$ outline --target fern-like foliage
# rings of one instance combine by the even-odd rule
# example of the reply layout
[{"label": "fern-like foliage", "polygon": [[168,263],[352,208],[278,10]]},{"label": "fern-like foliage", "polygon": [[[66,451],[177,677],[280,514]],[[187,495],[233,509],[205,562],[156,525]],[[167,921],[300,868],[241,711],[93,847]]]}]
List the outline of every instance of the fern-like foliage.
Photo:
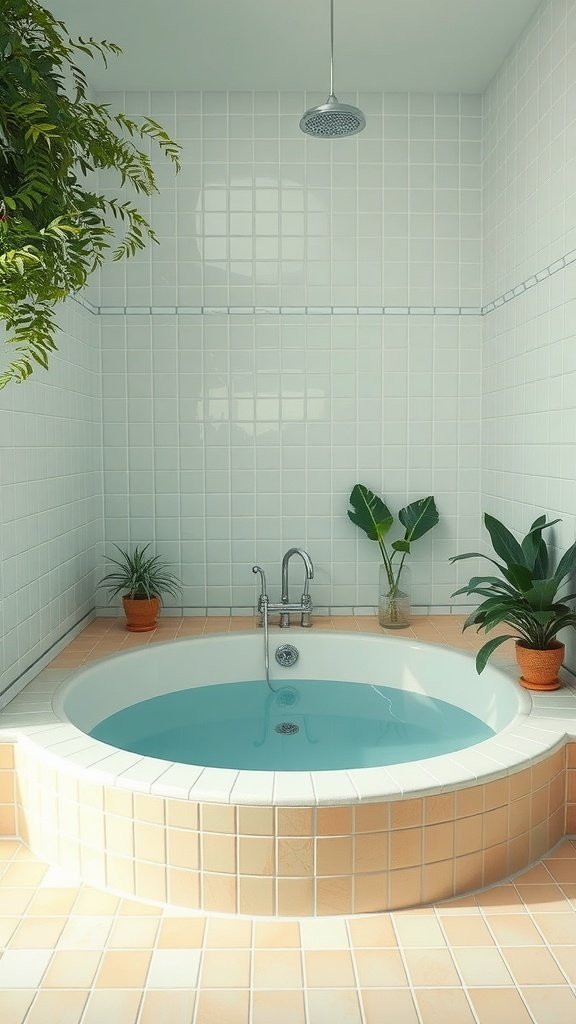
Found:
[{"label": "fern-like foliage", "polygon": [[[154,119],[146,117],[136,119],[89,100],[86,76],[76,62],[79,53],[105,61],[121,52],[117,44],[93,39],[72,39],[65,26],[35,0],[1,0],[0,33],[0,321],[5,321],[6,340],[13,357],[6,369],[0,371],[0,387],[27,380],[36,364],[47,369],[50,353],[56,349],[55,305],[84,286],[90,274],[101,265],[110,247],[116,260],[131,256],[156,237],[149,223],[133,203],[89,189],[87,177],[101,169],[117,171],[120,187],[128,183],[139,195],[150,196],[158,190],[149,156],[137,144],[151,139],[178,170],[180,148]],[[120,240],[115,240],[114,221],[120,230]]]}]

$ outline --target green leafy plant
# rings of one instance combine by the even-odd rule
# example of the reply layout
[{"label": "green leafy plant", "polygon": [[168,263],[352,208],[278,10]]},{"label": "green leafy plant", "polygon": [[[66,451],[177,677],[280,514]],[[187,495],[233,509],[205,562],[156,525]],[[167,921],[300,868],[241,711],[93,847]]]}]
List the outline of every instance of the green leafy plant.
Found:
[{"label": "green leafy plant", "polygon": [[493,575],[472,577],[466,585],[452,595],[478,595],[484,599],[468,617],[462,629],[475,625],[486,633],[502,623],[514,628],[514,633],[493,637],[477,652],[476,669],[481,673],[493,652],[508,639],[515,639],[527,647],[538,650],[548,650],[560,630],[566,627],[576,627],[576,614],[567,602],[576,597],[576,593],[557,594],[576,576],[576,542],[567,550],[553,571],[551,555],[542,533],[561,520],[547,521],[544,515],[536,519],[521,542],[497,519],[485,513],[484,521],[494,551],[500,562],[477,551],[451,557],[451,563],[470,558],[485,558],[497,568],[502,578]]},{"label": "green leafy plant", "polygon": [[394,517],[385,502],[362,484],[355,484],[349,498],[352,509],[348,509],[348,516],[353,523],[363,530],[369,539],[377,542],[380,548],[391,595],[397,594],[406,557],[410,553],[412,544],[431,530],[440,521],[434,498],[430,496],[413,502],[398,512],[398,520],[404,528],[404,536],[392,542],[388,550],[385,540],[394,523]]},{"label": "green leafy plant", "polygon": [[[90,179],[98,170],[116,171],[120,186],[127,184],[146,197],[158,190],[149,155],[137,148],[137,140],[152,140],[179,170],[179,148],[159,124],[149,117],[135,119],[89,100],[86,76],[76,62],[78,54],[105,60],[122,52],[115,43],[71,38],[63,22],[56,20],[37,0],[2,0],[0,23],[0,318],[6,326],[6,341],[14,358],[0,374],[0,387],[29,378],[35,364],[47,368],[50,354],[56,349],[55,305],[83,287],[113,245],[113,259],[132,256],[150,240],[158,241],[149,223],[132,202],[90,189]],[[113,243],[114,225],[120,232],[120,239]]]},{"label": "green leafy plant", "polygon": [[109,601],[119,594],[134,600],[141,600],[156,597],[160,598],[165,593],[177,598],[180,592],[180,584],[178,578],[168,570],[166,562],[159,556],[145,556],[150,544],[143,547],[136,546],[132,554],[114,544],[121,556],[119,560],[107,555],[107,561],[116,566],[116,570],[108,574],[100,581],[99,587],[109,588]]}]

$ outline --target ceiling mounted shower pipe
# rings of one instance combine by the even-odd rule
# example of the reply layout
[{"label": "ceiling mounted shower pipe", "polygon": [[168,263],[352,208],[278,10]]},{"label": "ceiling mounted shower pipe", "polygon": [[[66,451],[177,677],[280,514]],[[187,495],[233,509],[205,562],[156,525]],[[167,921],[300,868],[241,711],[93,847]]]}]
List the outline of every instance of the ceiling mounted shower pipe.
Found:
[{"label": "ceiling mounted shower pipe", "polygon": [[299,123],[300,129],[305,133],[314,137],[331,139],[350,136],[358,133],[364,129],[366,124],[364,115],[360,109],[351,105],[340,103],[334,93],[334,0],[330,0],[330,92],[326,103],[309,109],[304,113]]}]

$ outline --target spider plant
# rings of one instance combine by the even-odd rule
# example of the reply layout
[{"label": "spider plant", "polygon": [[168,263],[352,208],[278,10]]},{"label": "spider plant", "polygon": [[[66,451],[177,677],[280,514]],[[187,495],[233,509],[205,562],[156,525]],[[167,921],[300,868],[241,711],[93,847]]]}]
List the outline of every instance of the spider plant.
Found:
[{"label": "spider plant", "polygon": [[476,595],[484,599],[468,617],[462,629],[475,625],[486,633],[502,623],[510,626],[515,632],[493,637],[477,652],[476,665],[478,673],[482,672],[494,651],[507,640],[514,639],[523,646],[535,650],[545,651],[552,649],[557,634],[566,627],[576,628],[576,614],[567,602],[576,597],[576,593],[564,593],[559,596],[576,574],[576,542],[567,550],[553,570],[553,558],[542,533],[561,520],[547,521],[544,515],[537,518],[521,542],[496,518],[485,513],[484,520],[495,553],[500,561],[476,551],[451,557],[450,562],[479,557],[486,559],[496,567],[500,575],[476,576],[451,596]]},{"label": "spider plant", "polygon": [[177,599],[180,591],[180,585],[176,576],[168,570],[166,562],[159,555],[147,556],[146,552],[151,545],[147,544],[143,547],[136,546],[131,553],[115,545],[120,555],[119,559],[107,556],[107,561],[117,567],[100,581],[99,586],[109,589],[109,601],[119,594],[132,600],[142,600],[156,597],[161,600],[164,592]]}]

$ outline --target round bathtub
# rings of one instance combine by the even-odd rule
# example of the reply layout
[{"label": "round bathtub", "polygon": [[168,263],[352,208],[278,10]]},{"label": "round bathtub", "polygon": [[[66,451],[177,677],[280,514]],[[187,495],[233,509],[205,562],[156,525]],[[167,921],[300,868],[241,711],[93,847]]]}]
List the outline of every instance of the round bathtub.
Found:
[{"label": "round bathtub", "polygon": [[[498,880],[526,866],[551,847],[564,832],[565,749],[562,740],[527,739],[530,698],[505,671],[489,668],[478,678],[472,655],[413,641],[375,635],[271,631],[271,686],[283,696],[280,708],[272,695],[268,726],[274,727],[276,713],[299,723],[305,733],[306,684],[311,680],[329,680],[324,699],[341,683],[353,696],[371,688],[402,697],[406,692],[457,705],[494,733],[490,739],[440,755],[387,765],[259,770],[155,757],[107,743],[91,735],[102,721],[161,696],[208,688],[217,696],[243,681],[262,688],[263,638],[261,633],[216,635],[149,646],[90,664],[58,687],[53,696],[53,720],[23,736],[17,748],[21,835],[41,857],[76,871],[88,883],[153,901],[209,911],[258,915],[300,916],[359,913],[412,906],[460,894]],[[299,660],[289,669],[276,664],[274,650],[288,641],[299,650]]]},{"label": "round bathtub", "polygon": [[292,667],[276,663],[274,652],[283,650],[278,635],[270,637],[271,669],[269,686],[262,678],[263,662],[262,635],[252,634],[180,641],[130,652],[102,661],[78,673],[58,696],[58,709],[69,721],[98,740],[134,753],[202,767],[238,770],[306,771],[374,768],[432,759],[482,743],[509,725],[523,709],[522,692],[502,672],[489,667],[479,680],[471,656],[445,648],[377,636],[341,634],[299,634]]}]

